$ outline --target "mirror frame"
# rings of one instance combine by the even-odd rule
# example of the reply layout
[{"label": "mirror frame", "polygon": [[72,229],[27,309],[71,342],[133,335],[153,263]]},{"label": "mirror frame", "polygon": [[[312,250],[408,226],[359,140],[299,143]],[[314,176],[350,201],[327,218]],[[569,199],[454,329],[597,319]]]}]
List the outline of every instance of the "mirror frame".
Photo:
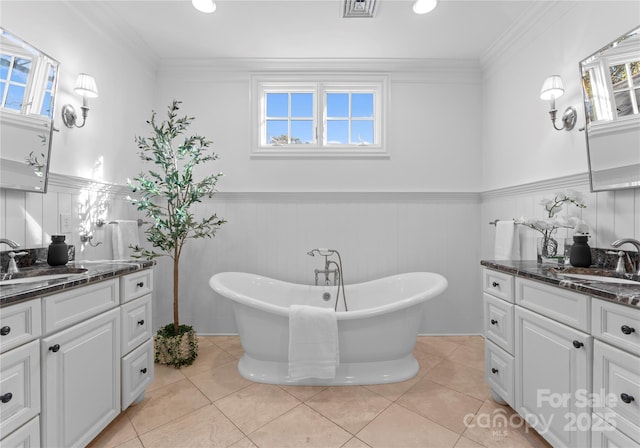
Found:
[{"label": "mirror frame", "polygon": [[[53,132],[58,130],[54,128],[54,115],[60,67],[60,63],[56,60],[1,26],[2,35],[6,34],[27,52],[34,55],[33,60],[39,62],[33,65],[50,64],[55,73],[51,87],[51,95],[49,107],[50,111],[49,116],[40,115],[36,118],[4,111],[0,111],[0,127],[9,126],[13,129],[22,129],[22,132],[32,132],[34,136],[48,146],[41,154],[46,154],[46,161],[39,161],[37,155],[33,156],[34,151],[24,150],[23,161],[19,161],[1,158],[2,154],[0,154],[0,188],[41,193],[46,193],[48,188],[49,174]],[[31,73],[25,87],[28,92],[31,87],[32,78]],[[40,130],[43,126],[48,128],[44,132]],[[35,66],[30,70],[36,70]],[[28,181],[34,178],[34,182]]]},{"label": "mirror frame", "polygon": [[[640,187],[640,168],[638,170],[637,176],[633,170],[636,165],[640,167],[640,148],[638,151],[637,164],[633,159],[632,164],[619,166],[617,171],[623,171],[627,169],[625,173],[620,173],[620,176],[628,176],[628,179],[622,178],[614,179],[608,182],[603,181],[599,182],[594,179],[593,160],[594,146],[593,141],[590,143],[591,118],[590,111],[592,106],[586,86],[585,78],[586,66],[602,56],[609,50],[616,47],[622,42],[632,36],[636,35],[640,37],[640,26],[635,28],[617,38],[584,59],[579,64],[580,78],[582,87],[583,101],[585,116],[585,135],[589,173],[590,188],[592,192],[634,188]],[[636,127],[638,128],[638,135],[640,135],[640,114],[633,114],[637,115],[628,119],[626,125],[627,128],[634,132]],[[613,125],[619,127],[620,122],[612,121]],[[610,76],[607,70],[606,75]],[[593,135],[592,133],[591,138],[593,140]]]}]

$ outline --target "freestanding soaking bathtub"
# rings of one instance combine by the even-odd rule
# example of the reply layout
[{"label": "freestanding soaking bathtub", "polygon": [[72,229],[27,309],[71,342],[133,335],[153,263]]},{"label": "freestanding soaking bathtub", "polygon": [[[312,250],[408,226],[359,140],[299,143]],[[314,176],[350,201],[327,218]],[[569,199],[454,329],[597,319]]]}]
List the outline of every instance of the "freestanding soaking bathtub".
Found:
[{"label": "freestanding soaking bathtub", "polygon": [[[416,375],[419,366],[412,353],[426,301],[441,294],[447,287],[447,280],[439,274],[423,272],[401,274],[363,283],[345,286],[347,307],[349,311],[345,311],[341,295],[337,311],[339,364],[334,379],[314,378],[295,380],[288,376],[289,310],[290,305],[309,305],[330,308],[334,307],[337,287],[294,284],[247,273],[225,272],[211,276],[209,283],[214,291],[233,301],[234,311],[244,353],[238,364],[238,370],[244,378],[260,383],[307,385],[347,385],[378,384],[404,381]],[[327,293],[331,294],[329,300],[325,301]]]}]

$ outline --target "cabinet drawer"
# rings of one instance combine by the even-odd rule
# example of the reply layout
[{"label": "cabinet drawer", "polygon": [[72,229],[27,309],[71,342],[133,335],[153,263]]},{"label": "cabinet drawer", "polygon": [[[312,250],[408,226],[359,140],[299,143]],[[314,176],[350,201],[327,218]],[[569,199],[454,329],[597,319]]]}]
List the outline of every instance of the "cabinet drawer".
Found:
[{"label": "cabinet drawer", "polygon": [[147,386],[152,382],[154,373],[154,361],[153,342],[150,338],[148,341],[126,356],[122,358],[122,409],[123,411],[139,397],[143,394]]},{"label": "cabinet drawer", "polygon": [[564,289],[525,279],[517,278],[515,284],[515,298],[516,304],[537,312],[557,321],[586,332],[589,332],[590,326],[590,297],[586,295],[564,290]]},{"label": "cabinet drawer", "polygon": [[39,337],[42,331],[41,314],[41,303],[39,298],[25,302],[0,308],[0,353],[4,352],[35,339]]},{"label": "cabinet drawer", "polygon": [[142,271],[132,273],[121,277],[120,280],[120,288],[121,302],[124,303],[152,292],[153,286],[153,269],[147,269]]},{"label": "cabinet drawer", "polygon": [[484,293],[484,324],[485,336],[503,349],[512,354],[514,346],[514,321],[513,316],[514,305]]},{"label": "cabinet drawer", "polygon": [[640,443],[640,358],[600,341],[596,340],[594,346],[594,370],[593,387],[599,398],[594,405],[593,411],[606,421],[637,443]]},{"label": "cabinet drawer", "polygon": [[126,354],[139,345],[151,337],[152,325],[151,318],[152,320],[151,302],[152,296],[149,294],[138,299],[129,302],[121,306],[122,338],[122,354]]},{"label": "cabinet drawer", "polygon": [[515,407],[514,392],[514,357],[490,341],[485,341],[485,361],[486,377],[487,381],[493,390],[505,401],[512,407]]},{"label": "cabinet drawer", "polygon": [[44,322],[44,330],[45,334],[64,328],[87,319],[109,309],[113,308],[119,304],[118,279],[112,279],[105,281],[53,295],[43,298]]},{"label": "cabinet drawer", "polygon": [[494,296],[513,303],[514,299],[513,291],[514,289],[514,277],[510,275],[488,269],[483,269],[483,291]]},{"label": "cabinet drawer", "polygon": [[591,429],[592,439],[591,448],[615,448],[619,447],[628,448],[640,448],[640,444],[635,442],[607,423],[595,414],[593,414],[592,419],[592,431]]},{"label": "cabinet drawer", "polygon": [[32,342],[0,355],[0,394],[3,402],[0,402],[0,439],[10,433],[37,415],[40,411],[40,368],[39,341]]},{"label": "cabinet drawer", "polygon": [[592,298],[592,334],[597,338],[623,349],[640,356],[640,309],[626,306],[599,299]]},{"label": "cabinet drawer", "polygon": [[40,442],[40,421],[38,415],[36,417],[12,433],[2,440],[2,448],[39,448],[42,446]]}]

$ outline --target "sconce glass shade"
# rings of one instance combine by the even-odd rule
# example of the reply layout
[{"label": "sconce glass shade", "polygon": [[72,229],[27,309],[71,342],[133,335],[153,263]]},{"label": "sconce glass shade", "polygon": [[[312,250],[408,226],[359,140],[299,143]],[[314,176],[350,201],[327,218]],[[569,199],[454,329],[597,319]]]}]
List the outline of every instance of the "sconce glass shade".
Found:
[{"label": "sconce glass shade", "polygon": [[75,92],[85,97],[94,98],[98,97],[98,91],[96,83],[94,78],[89,75],[81,72],[78,76],[74,89]]},{"label": "sconce glass shade", "polygon": [[539,95],[542,100],[553,100],[563,95],[564,91],[562,79],[559,75],[553,75],[545,79]]},{"label": "sconce glass shade", "polygon": [[192,5],[199,11],[205,13],[213,13],[216,9],[216,5],[214,1],[212,0],[192,0]]},{"label": "sconce glass shade", "polygon": [[425,14],[430,12],[436,8],[438,1],[436,0],[415,0],[413,5],[413,9],[414,13],[419,14]]}]

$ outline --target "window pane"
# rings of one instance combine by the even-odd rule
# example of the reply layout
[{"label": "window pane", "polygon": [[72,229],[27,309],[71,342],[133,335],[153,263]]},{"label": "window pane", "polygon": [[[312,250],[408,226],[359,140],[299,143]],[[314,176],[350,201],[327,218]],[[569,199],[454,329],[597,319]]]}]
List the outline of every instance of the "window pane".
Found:
[{"label": "window pane", "polygon": [[313,93],[291,93],[291,117],[313,117]]},{"label": "window pane", "polygon": [[9,85],[5,108],[9,109],[20,110],[22,104],[25,91],[25,86]]},{"label": "window pane", "polygon": [[633,91],[635,92],[636,104],[637,104],[639,109],[640,109],[640,88],[638,88]]},{"label": "window pane", "polygon": [[373,120],[358,120],[356,121],[352,121],[352,143],[365,145],[364,144],[370,145],[374,143],[373,130]]},{"label": "window pane", "polygon": [[26,84],[27,82],[29,72],[31,68],[31,61],[27,59],[23,58],[15,58],[13,68],[11,75],[11,81],[19,83]]},{"label": "window pane", "polygon": [[630,91],[624,91],[622,92],[614,93],[615,103],[617,111],[617,116],[624,116],[633,114],[633,110],[631,102]]},{"label": "window pane", "polygon": [[327,93],[326,97],[327,99],[327,117],[348,117],[349,103],[349,94],[345,93]]},{"label": "window pane", "polygon": [[45,90],[51,90],[53,89],[53,85],[55,78],[55,70],[53,67],[49,66],[49,72],[47,78]]},{"label": "window pane", "polygon": [[332,120],[327,122],[327,144],[348,144],[348,120]]},{"label": "window pane", "polygon": [[280,144],[288,144],[288,122],[285,120],[267,120],[266,137],[266,142],[264,143],[271,144],[277,143]]},{"label": "window pane", "polygon": [[50,110],[51,102],[51,93],[49,92],[45,92],[43,100],[42,109],[41,107],[40,115],[52,118],[52,111]]},{"label": "window pane", "polygon": [[6,86],[6,83],[4,82],[0,82],[0,103],[4,97],[5,90]]},{"label": "window pane", "polygon": [[288,117],[288,93],[266,93],[266,111],[267,117]]},{"label": "window pane", "polygon": [[0,79],[6,80],[8,75],[8,72],[10,64],[11,57],[9,55],[3,54],[1,55],[0,56]]},{"label": "window pane", "polygon": [[295,120],[291,122],[291,143],[300,144],[309,144],[314,142],[313,135],[313,120]]},{"label": "window pane", "polygon": [[351,117],[373,117],[373,93],[354,93],[351,100],[352,102],[352,110]]}]

